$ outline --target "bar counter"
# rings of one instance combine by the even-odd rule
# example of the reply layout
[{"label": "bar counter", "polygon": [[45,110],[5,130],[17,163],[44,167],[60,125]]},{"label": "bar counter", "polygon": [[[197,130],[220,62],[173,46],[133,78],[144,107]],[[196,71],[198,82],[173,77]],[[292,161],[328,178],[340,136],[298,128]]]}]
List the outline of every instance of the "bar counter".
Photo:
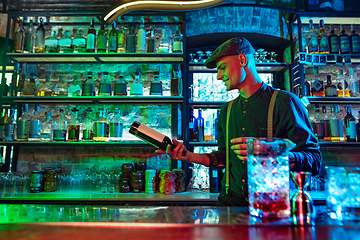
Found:
[{"label": "bar counter", "polygon": [[318,239],[322,240],[333,239],[359,239],[360,233],[360,221],[341,221],[330,219],[326,213],[326,206],[322,205],[316,206],[316,216],[313,224],[295,225],[292,218],[284,219],[263,219],[250,216],[246,207],[239,207],[161,206],[97,206],[75,205],[44,205],[38,204],[32,205],[10,204],[2,204],[0,208],[0,239],[5,240],[10,239],[14,240],[21,239],[52,239],[56,240],[71,239],[170,239],[270,239],[282,239],[286,240],[299,239]]}]

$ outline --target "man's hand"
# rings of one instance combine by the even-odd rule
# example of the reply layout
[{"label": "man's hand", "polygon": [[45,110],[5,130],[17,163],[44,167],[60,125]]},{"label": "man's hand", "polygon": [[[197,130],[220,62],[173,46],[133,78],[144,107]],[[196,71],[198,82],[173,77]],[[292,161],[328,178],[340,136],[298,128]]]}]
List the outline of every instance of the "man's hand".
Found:
[{"label": "man's hand", "polygon": [[[171,146],[172,145],[168,145],[166,151],[161,150],[157,150],[154,152],[163,154],[165,153],[169,154],[173,159],[178,160],[189,162],[189,153],[186,149],[182,142],[174,139],[172,139],[172,141],[175,146],[175,147],[172,151]],[[187,152],[185,153],[187,154],[183,155],[183,151]]]},{"label": "man's hand", "polygon": [[231,149],[234,150],[235,154],[237,154],[237,156],[240,160],[247,161],[247,140],[250,139],[255,139],[252,137],[243,137],[239,138],[235,138],[231,140],[231,144],[235,144],[231,146]]}]

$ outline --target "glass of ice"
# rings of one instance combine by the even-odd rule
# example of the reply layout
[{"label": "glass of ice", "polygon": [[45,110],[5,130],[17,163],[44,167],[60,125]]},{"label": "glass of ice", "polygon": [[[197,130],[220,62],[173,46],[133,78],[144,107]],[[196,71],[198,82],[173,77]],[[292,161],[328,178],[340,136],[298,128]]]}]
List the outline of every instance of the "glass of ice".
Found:
[{"label": "glass of ice", "polygon": [[360,168],[356,167],[336,167],[326,166],[326,202],[328,215],[333,219],[344,220],[360,220]]},{"label": "glass of ice", "polygon": [[264,218],[289,218],[291,213],[289,195],[289,160],[288,155],[289,151],[297,145],[288,139],[274,138],[258,138],[248,140],[247,144],[248,158],[247,164],[248,170],[248,181],[249,211],[251,215]]}]

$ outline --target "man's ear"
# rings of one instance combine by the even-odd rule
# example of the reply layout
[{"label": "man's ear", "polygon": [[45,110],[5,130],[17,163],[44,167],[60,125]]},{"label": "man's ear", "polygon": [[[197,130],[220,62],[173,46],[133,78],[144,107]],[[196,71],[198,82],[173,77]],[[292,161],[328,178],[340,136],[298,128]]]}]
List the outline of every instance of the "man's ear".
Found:
[{"label": "man's ear", "polygon": [[244,67],[247,63],[247,58],[245,54],[242,53],[238,55],[239,60],[241,65]]}]

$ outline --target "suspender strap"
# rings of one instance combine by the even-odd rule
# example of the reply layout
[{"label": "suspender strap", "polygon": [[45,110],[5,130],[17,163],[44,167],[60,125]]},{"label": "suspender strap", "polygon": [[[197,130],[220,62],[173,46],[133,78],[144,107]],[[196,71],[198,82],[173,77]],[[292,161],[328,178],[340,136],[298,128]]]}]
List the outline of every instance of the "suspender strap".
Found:
[{"label": "suspender strap", "polygon": [[231,110],[232,105],[234,100],[233,100],[229,102],[227,109],[226,129],[226,170],[226,182],[225,186],[226,190],[226,194],[230,193],[229,192],[230,187],[229,176],[229,170],[230,172],[229,165],[230,152],[229,147],[229,121]]},{"label": "suspender strap", "polygon": [[272,138],[273,136],[273,116],[274,108],[276,97],[279,91],[280,90],[274,90],[274,92],[271,98],[271,99],[268,111],[268,123],[267,128],[268,134],[268,138]]}]

